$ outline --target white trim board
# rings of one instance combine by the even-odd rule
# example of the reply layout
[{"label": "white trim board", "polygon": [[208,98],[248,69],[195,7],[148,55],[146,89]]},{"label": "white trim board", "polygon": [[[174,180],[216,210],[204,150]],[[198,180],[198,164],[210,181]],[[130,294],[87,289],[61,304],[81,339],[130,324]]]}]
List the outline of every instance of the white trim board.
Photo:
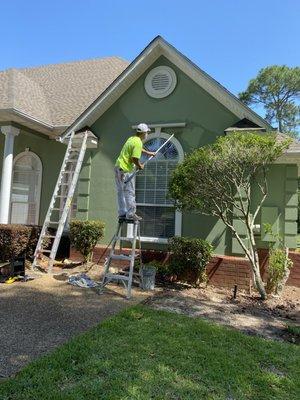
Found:
[{"label": "white trim board", "polygon": [[265,127],[268,131],[272,127],[261,117],[244,104],[224,87],[197,66],[190,60],[162,38],[158,35],[140,54],[98,98],[89,106],[61,136],[62,140],[67,140],[73,130],[77,131],[87,125],[90,126],[135,82],[160,56],[164,56],[181,70],[195,82],[240,119],[247,118],[260,126]]}]

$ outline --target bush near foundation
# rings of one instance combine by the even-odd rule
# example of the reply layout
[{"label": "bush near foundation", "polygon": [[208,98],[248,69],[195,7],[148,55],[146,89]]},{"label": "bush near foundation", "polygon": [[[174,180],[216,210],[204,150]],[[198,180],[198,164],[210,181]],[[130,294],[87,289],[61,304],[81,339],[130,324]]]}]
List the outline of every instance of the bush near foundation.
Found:
[{"label": "bush near foundation", "polygon": [[178,276],[179,280],[182,280],[197,286],[202,282],[206,282],[206,267],[212,256],[213,248],[211,244],[203,239],[183,237],[174,237],[169,240],[169,251],[171,252],[170,261],[170,272]]},{"label": "bush near foundation", "polygon": [[42,227],[38,226],[34,226],[14,224],[0,224],[0,257],[1,261],[11,260],[13,258],[25,255],[27,259],[32,259],[34,254],[35,248],[37,244]]},{"label": "bush near foundation", "polygon": [[105,225],[102,221],[98,220],[90,220],[86,221],[76,220],[72,220],[70,223],[70,236],[71,244],[81,253],[86,263],[92,259],[93,251],[96,245],[104,235],[104,229]]}]

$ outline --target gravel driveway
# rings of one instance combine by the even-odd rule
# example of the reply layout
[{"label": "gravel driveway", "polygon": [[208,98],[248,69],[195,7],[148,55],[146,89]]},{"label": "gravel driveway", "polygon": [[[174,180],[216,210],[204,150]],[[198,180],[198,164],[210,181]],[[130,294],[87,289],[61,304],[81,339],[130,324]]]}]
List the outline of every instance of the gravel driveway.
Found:
[{"label": "gravel driveway", "polygon": [[126,300],[123,296],[124,291],[122,286],[109,286],[110,290],[106,290],[105,294],[99,295],[92,289],[84,289],[76,288],[63,281],[47,276],[43,276],[26,283],[16,282],[10,285],[0,284],[0,379],[13,375],[33,359],[46,353],[68,340],[73,336],[88,329],[108,317],[118,312],[122,309],[142,301],[149,295],[137,289],[133,289],[133,296],[131,300]]}]

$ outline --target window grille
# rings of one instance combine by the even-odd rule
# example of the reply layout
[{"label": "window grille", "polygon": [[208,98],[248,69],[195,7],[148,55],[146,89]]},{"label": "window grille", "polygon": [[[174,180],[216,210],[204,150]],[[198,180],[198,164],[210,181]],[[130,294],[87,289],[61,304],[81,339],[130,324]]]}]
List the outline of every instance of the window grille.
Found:
[{"label": "window grille", "polygon": [[[145,167],[145,168],[136,175],[136,191],[137,213],[143,217],[141,224],[141,236],[144,237],[165,239],[174,236],[175,232],[175,210],[172,201],[168,197],[168,188],[170,178],[179,160],[179,155],[176,146],[170,141]],[[144,146],[148,151],[156,151],[167,139],[160,137],[148,139]],[[147,157],[143,156],[141,162],[145,161]]]}]

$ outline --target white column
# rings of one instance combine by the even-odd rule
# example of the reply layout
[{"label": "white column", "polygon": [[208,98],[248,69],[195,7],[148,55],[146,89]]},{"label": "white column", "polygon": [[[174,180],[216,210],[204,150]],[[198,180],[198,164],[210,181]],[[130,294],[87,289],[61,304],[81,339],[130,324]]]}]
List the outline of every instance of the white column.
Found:
[{"label": "white column", "polygon": [[19,134],[20,130],[10,125],[6,126],[2,126],[1,129],[2,132],[5,136],[5,142],[3,158],[2,175],[1,183],[0,206],[0,223],[5,224],[9,222],[10,201],[11,195],[11,187],[13,167],[13,158],[14,138]]}]

